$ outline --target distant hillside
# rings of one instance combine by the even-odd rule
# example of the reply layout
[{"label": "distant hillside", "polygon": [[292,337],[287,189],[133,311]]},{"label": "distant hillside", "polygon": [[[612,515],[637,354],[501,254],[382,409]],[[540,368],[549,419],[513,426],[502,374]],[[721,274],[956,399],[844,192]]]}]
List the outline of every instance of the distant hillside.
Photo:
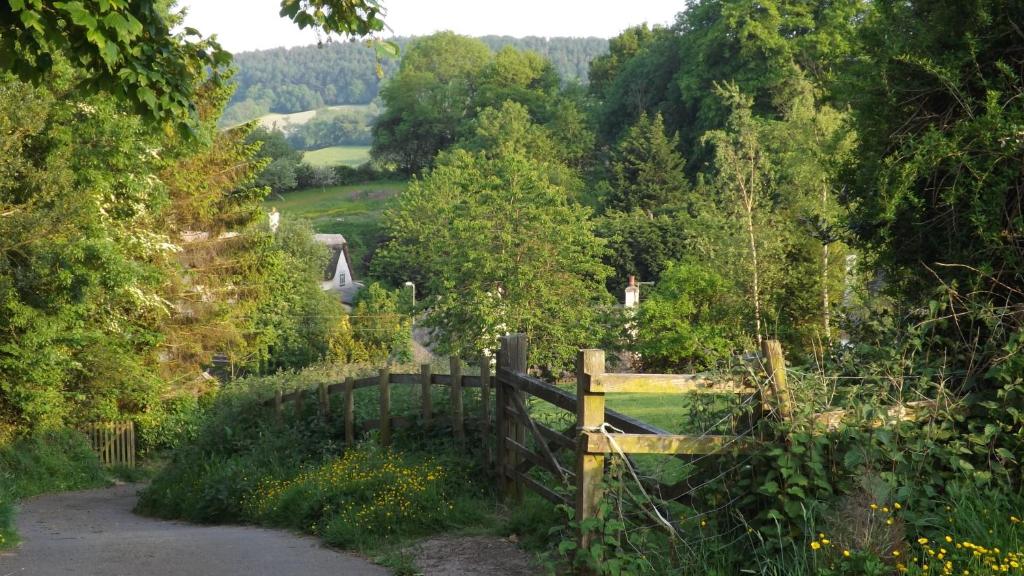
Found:
[{"label": "distant hillside", "polygon": [[[357,42],[327,44],[322,47],[312,46],[243,52],[234,55],[238,71],[234,78],[238,88],[222,120],[222,125],[230,125],[260,117],[268,113],[291,113],[317,109],[326,106],[369,103],[376,97],[380,84],[377,74],[377,62],[373,49]],[[608,40],[599,38],[557,38],[487,36],[479,38],[495,51],[507,45],[538,52],[550,60],[563,79],[585,82],[589,62],[608,50]],[[381,60],[385,77],[397,70],[399,62],[395,60]],[[397,43],[404,48],[412,38],[398,38]]]}]

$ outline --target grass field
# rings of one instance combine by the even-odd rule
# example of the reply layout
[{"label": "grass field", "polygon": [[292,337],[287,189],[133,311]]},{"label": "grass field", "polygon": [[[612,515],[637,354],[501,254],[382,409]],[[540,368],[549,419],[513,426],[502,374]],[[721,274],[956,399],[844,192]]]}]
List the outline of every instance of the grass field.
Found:
[{"label": "grass field", "polygon": [[[269,113],[262,116],[257,119],[261,126],[269,130],[276,129],[286,130],[290,127],[296,126],[304,124],[313,118],[318,110],[309,110],[305,111],[286,114],[280,113]],[[338,105],[327,107],[332,110],[369,111],[370,105]]]},{"label": "grass field", "polygon": [[314,150],[308,151],[303,154],[303,161],[315,167],[331,167],[340,165],[357,166],[366,162],[370,159],[369,150],[370,146],[335,146]]},{"label": "grass field", "polygon": [[407,184],[404,180],[371,183],[301,190],[268,197],[265,203],[267,207],[274,206],[287,217],[296,216],[310,220],[317,232],[343,234],[347,241],[356,279],[366,278],[368,259],[374,248],[384,237],[380,227],[382,212],[397,195],[404,191]]}]

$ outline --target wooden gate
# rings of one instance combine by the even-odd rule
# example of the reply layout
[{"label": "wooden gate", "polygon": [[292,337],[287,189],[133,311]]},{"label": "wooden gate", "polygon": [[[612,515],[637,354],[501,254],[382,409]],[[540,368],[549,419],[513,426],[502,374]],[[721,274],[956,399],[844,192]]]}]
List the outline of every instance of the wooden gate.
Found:
[{"label": "wooden gate", "polygon": [[[495,381],[496,399],[496,468],[499,494],[520,501],[525,487],[553,502],[574,506],[579,522],[595,516],[607,453],[617,453],[632,462],[631,454],[664,454],[682,458],[748,451],[756,446],[750,439],[737,436],[674,434],[605,407],[605,393],[741,395],[756,405],[786,415],[791,411],[780,348],[776,342],[767,343],[763,350],[767,389],[725,379],[711,379],[703,375],[609,374],[604,372],[605,360],[602,350],[580,350],[577,363],[577,395],[527,375],[527,345],[525,335],[513,334],[503,337]],[[569,413],[565,430],[558,430],[537,421],[527,408],[529,396]],[[682,497],[690,486],[685,480],[669,486],[648,478],[646,488],[670,500]],[[536,468],[549,472],[565,488],[558,492],[528,474]]]},{"label": "wooden gate", "polygon": [[133,421],[122,421],[120,422],[103,422],[87,424],[83,431],[87,437],[91,448],[97,455],[104,466],[124,466],[130,468],[135,468],[135,433]]}]

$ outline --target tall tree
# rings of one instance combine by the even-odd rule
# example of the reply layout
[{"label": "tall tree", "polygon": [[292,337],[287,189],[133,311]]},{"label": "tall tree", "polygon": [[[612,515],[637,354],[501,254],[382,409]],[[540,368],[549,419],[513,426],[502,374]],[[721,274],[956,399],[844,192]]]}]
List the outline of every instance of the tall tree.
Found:
[{"label": "tall tree", "polygon": [[[560,80],[551,63],[538,54],[506,47],[493,55],[481,41],[445,32],[421,39],[410,46],[397,75],[385,85],[381,95],[386,108],[374,125],[373,156],[382,162],[395,164],[400,170],[413,173],[430,166],[437,153],[449,148],[459,140],[471,137],[476,129],[475,120],[480,111],[491,108],[498,109],[508,100],[525,107],[532,122],[558,125],[565,130],[566,138],[576,136],[588,143],[590,134],[574,102],[561,94]],[[566,148],[578,165],[586,155],[579,149],[579,143],[565,140]]]},{"label": "tall tree", "polygon": [[752,98],[753,114],[763,117],[780,117],[780,105],[788,100],[787,88],[802,74],[808,74],[815,82],[830,85],[838,66],[853,58],[857,51],[854,29],[873,5],[863,0],[820,2],[812,0],[699,0],[680,13],[672,29],[653,29],[650,38],[629,30],[617,39],[624,46],[638,45],[633,55],[614,67],[615,75],[602,91],[598,123],[603,141],[613,142],[644,113],[662,112],[669,130],[680,132],[680,150],[694,168],[711,159],[699,145],[704,132],[725,127],[732,110],[715,95],[715,83],[734,82]]},{"label": "tall tree", "polygon": [[861,139],[857,154],[862,159],[857,184],[850,192],[854,207],[854,227],[859,237],[879,252],[879,263],[890,270],[890,286],[903,288],[912,299],[929,298],[937,277],[948,283],[974,283],[979,271],[993,280],[989,288],[1000,294],[995,301],[1021,301],[1017,287],[1024,283],[1024,191],[1024,174],[1021,169],[1024,152],[1020,128],[1024,123],[1024,109],[1019,105],[1024,93],[1020,60],[1024,6],[1009,0],[985,0],[962,5],[922,0],[903,2],[875,1],[875,14],[864,25],[861,39],[866,58],[848,69],[845,94],[852,102]]},{"label": "tall tree", "polygon": [[752,98],[741,93],[735,84],[726,84],[718,89],[720,97],[729,102],[734,109],[726,130],[710,131],[705,137],[705,141],[713,145],[717,175],[717,189],[725,208],[731,213],[737,215],[746,239],[745,267],[749,274],[747,286],[753,313],[753,326],[756,340],[759,345],[764,335],[763,317],[764,311],[764,269],[768,263],[762,247],[767,239],[763,224],[770,211],[767,206],[770,201],[772,167],[763,143],[763,123],[751,114]]},{"label": "tall tree", "polygon": [[482,42],[448,32],[444,32],[418,40],[408,48],[399,71],[382,89],[381,96],[386,108],[373,127],[374,142],[371,154],[382,162],[395,164],[400,170],[414,173],[429,165],[438,151],[451,146],[459,136],[460,129],[470,114],[479,76],[492,57],[489,48]]},{"label": "tall tree", "polygon": [[608,298],[602,284],[609,270],[600,262],[602,243],[595,237],[587,209],[571,201],[565,189],[551,182],[540,163],[512,149],[491,153],[457,150],[443,154],[435,168],[408,188],[394,209],[386,212],[386,226],[391,238],[382,250],[375,265],[417,272],[417,283],[428,294],[422,302],[426,313],[423,325],[435,329],[441,351],[468,353],[494,348],[500,333],[518,331],[527,333],[531,341],[531,362],[551,369],[569,366],[577,348],[598,341],[598,306]]},{"label": "tall tree", "polygon": [[648,34],[625,31],[618,37],[620,50],[615,56],[619,61],[602,69],[603,63],[597,63],[598,83],[591,91],[598,100],[598,106],[596,111],[598,132],[602,142],[611,145],[618,141],[626,130],[633,125],[643,113],[651,114],[659,112],[665,117],[669,126],[678,130],[682,122],[681,97],[678,86],[674,78],[683,63],[680,59],[680,43],[682,39],[676,30],[656,27]]},{"label": "tall tree", "polygon": [[646,23],[641,25],[628,28],[615,37],[609,40],[608,52],[592,60],[589,67],[589,86],[591,93],[599,97],[603,97],[619,74],[624,64],[637,55],[646,44],[652,40],[654,34]]},{"label": "tall tree", "polygon": [[[159,380],[146,369],[155,361],[153,343],[159,340],[158,321],[171,311],[161,292],[161,276],[155,263],[174,248],[158,231],[159,207],[167,203],[167,189],[153,175],[163,163],[156,153],[162,143],[137,116],[123,113],[116,100],[96,96],[77,101],[60,97],[47,88],[35,87],[5,75],[0,84],[0,124],[4,134],[0,164],[0,428],[59,425],[69,416],[115,417],[120,407],[145,405],[159,390]],[[59,65],[50,81],[58,88],[74,83],[73,71]]]},{"label": "tall tree", "polygon": [[606,206],[611,209],[626,211],[640,210],[652,214],[656,211],[678,207],[689,187],[684,170],[685,161],[677,151],[678,135],[674,134],[670,137],[666,135],[662,116],[657,112],[652,118],[643,113],[638,121],[626,134],[616,147],[611,157],[611,168],[613,176],[611,192],[606,200]]},{"label": "tall tree", "polygon": [[[818,330],[805,330],[807,336],[821,336],[826,343],[832,341],[833,327],[832,316],[836,305],[834,294],[845,283],[846,257],[850,252],[845,243],[848,212],[841,203],[842,172],[851,165],[856,138],[849,114],[821,103],[809,81],[801,81],[801,89],[783,108],[783,118],[769,123],[767,136],[777,170],[776,186],[779,191],[778,210],[785,211],[786,231],[793,237],[787,258],[791,263],[791,281],[786,282],[787,304],[781,312],[792,319],[794,324],[810,327],[816,323],[811,319],[817,317]],[[809,282],[812,266],[799,263],[814,260],[813,251],[818,251],[817,282]],[[820,296],[815,313],[811,311],[805,291],[815,289]]]}]

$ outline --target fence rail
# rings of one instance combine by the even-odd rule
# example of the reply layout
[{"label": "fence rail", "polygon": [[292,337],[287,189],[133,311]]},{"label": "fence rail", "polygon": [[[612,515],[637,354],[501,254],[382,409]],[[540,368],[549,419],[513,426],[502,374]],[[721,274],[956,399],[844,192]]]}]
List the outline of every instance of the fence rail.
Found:
[{"label": "fence rail", "polygon": [[[491,417],[490,394],[494,379],[490,374],[490,358],[483,355],[478,359],[481,375],[463,375],[464,364],[457,356],[449,359],[449,374],[434,374],[432,364],[422,364],[419,374],[391,373],[388,368],[381,368],[376,376],[357,378],[350,377],[341,383],[320,384],[315,393],[320,415],[325,418],[333,417],[332,397],[341,397],[340,408],[344,424],[346,444],[351,445],[356,441],[356,427],[354,392],[361,389],[374,388],[378,390],[378,417],[360,422],[359,427],[364,430],[376,429],[380,431],[380,442],[385,445],[391,444],[393,430],[414,424],[414,419],[393,414],[391,407],[391,386],[420,386],[420,422],[430,425],[440,415],[435,411],[431,392],[434,386],[449,387],[451,403],[448,410],[454,438],[464,440],[467,422],[462,392],[466,389],[480,389],[481,407],[478,416],[469,418],[485,435],[489,434]],[[272,408],[275,420],[282,423],[285,404],[292,404],[297,412],[303,409],[304,403],[311,394],[309,390],[296,390],[286,393],[279,390],[273,398],[264,401],[264,405]],[[489,463],[492,457],[489,449],[484,451]]]},{"label": "fence rail", "polygon": [[86,436],[92,449],[97,455],[104,466],[124,466],[130,468],[135,468],[136,443],[134,421],[119,421],[117,422],[103,422],[87,424],[82,431]]}]

